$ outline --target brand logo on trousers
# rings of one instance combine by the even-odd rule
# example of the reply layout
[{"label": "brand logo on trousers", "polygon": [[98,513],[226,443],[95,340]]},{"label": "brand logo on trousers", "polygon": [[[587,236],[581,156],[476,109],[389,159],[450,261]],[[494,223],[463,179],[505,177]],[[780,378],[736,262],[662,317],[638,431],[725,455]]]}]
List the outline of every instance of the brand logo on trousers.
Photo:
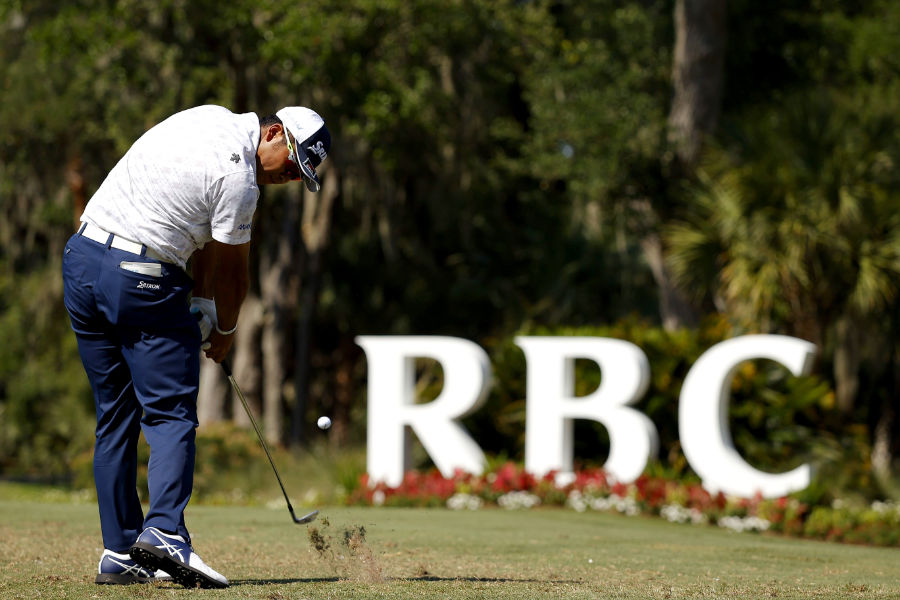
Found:
[{"label": "brand logo on trousers", "polygon": [[160,290],[161,288],[160,284],[146,282],[141,280],[137,286],[136,285],[137,289],[141,289]]}]

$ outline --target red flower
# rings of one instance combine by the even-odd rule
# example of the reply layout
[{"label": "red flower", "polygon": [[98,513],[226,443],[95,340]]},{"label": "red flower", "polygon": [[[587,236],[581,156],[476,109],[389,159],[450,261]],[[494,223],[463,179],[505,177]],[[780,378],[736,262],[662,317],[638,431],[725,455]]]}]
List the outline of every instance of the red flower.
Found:
[{"label": "red flower", "polygon": [[530,491],[534,488],[536,481],[534,476],[523,469],[519,469],[515,463],[508,462],[503,465],[495,472],[491,487],[492,491],[502,493],[507,493],[511,491]]}]

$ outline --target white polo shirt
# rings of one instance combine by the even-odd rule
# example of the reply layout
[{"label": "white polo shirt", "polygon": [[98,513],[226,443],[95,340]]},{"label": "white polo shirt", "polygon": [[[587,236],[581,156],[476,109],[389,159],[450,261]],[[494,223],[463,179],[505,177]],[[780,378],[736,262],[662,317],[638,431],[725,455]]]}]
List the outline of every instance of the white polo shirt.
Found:
[{"label": "white polo shirt", "polygon": [[256,179],[256,153],[260,136],[259,118],[255,113],[236,114],[223,107],[208,105],[179,112],[153,127],[137,140],[112,170],[89,202],[81,218],[109,232],[146,245],[183,268],[194,251],[213,239],[226,244],[241,244],[250,241],[252,218],[260,194]]}]

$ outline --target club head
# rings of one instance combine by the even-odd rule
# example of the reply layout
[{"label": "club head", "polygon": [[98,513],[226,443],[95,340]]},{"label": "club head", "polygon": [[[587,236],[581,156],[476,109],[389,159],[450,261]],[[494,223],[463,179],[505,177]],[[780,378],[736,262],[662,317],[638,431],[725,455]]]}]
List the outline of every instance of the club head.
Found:
[{"label": "club head", "polygon": [[317,509],[309,513],[298,519],[294,513],[293,508],[289,506],[290,510],[290,513],[295,524],[306,524],[311,522],[315,520],[319,512]]}]

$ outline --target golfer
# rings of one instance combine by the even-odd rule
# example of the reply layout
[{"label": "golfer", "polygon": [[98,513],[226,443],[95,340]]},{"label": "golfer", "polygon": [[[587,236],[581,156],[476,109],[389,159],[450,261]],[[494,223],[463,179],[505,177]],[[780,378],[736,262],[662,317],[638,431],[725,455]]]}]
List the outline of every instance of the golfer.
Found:
[{"label": "golfer", "polygon": [[[236,114],[220,106],[202,106],[179,112],[145,132],[119,161],[86,206],[79,231],[66,244],[63,261],[64,300],[95,400],[97,418],[94,469],[104,550],[99,565],[96,583],[127,584],[170,578],[187,587],[227,587],[228,579],[208,566],[194,552],[183,514],[193,486],[200,352],[220,363],[230,351],[241,305],[249,286],[248,261],[252,222],[261,186],[302,179],[311,193],[321,189],[316,168],[330,151],[331,139],[322,117],[306,107],[287,107],[264,119],[254,113]],[[141,429],[151,449],[148,469],[149,511],[144,516],[136,489],[137,443]]]}]

